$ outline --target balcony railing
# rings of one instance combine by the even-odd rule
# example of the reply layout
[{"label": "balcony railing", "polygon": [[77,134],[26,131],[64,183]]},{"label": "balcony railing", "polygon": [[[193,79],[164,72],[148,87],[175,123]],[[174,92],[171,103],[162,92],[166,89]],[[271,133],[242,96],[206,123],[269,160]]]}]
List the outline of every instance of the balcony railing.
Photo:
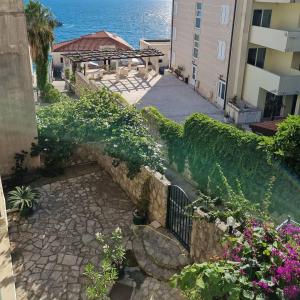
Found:
[{"label": "balcony railing", "polygon": [[264,47],[274,49],[283,52],[296,52],[300,51],[300,30],[282,30],[263,27],[256,26],[252,26],[250,33],[250,40],[249,38],[250,43],[256,44]]},{"label": "balcony railing", "polygon": [[274,94],[279,95],[293,95],[300,94],[300,71],[298,75],[287,75],[277,74],[257,67],[252,65],[248,64],[246,70],[247,80],[253,81],[253,87],[258,85],[262,88]]}]

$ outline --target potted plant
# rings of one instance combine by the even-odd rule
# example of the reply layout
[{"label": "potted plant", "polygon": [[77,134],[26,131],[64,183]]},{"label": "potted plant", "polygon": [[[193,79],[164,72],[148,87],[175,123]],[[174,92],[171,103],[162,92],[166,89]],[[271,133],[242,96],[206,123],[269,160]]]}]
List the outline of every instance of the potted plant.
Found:
[{"label": "potted plant", "polygon": [[144,183],[142,189],[139,201],[138,200],[137,206],[133,213],[133,223],[136,225],[145,225],[147,221],[147,217],[149,205],[150,189],[150,178],[148,178]]},{"label": "potted plant", "polygon": [[8,200],[9,204],[12,208],[16,208],[19,209],[21,217],[22,216],[27,217],[33,214],[38,204],[39,193],[35,190],[28,186],[17,186],[16,188],[8,193]]}]

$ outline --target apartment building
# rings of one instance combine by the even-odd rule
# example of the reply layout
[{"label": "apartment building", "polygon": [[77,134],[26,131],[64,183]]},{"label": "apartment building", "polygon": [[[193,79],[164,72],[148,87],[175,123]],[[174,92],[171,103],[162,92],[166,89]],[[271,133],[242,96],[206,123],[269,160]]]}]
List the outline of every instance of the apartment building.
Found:
[{"label": "apartment building", "polygon": [[186,82],[191,85],[205,98],[226,110],[237,123],[246,123],[257,122],[263,119],[273,119],[287,116],[289,114],[300,114],[300,1],[295,0],[174,0],[173,7],[171,65],[172,69],[181,69]]}]

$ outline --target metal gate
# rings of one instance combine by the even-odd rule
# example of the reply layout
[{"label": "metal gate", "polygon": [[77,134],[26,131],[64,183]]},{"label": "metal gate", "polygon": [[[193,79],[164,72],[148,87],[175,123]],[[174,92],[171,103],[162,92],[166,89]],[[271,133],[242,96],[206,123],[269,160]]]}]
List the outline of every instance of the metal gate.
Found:
[{"label": "metal gate", "polygon": [[169,186],[169,190],[167,212],[167,227],[176,237],[183,245],[187,250],[190,250],[190,245],[192,226],[192,220],[194,209],[192,205],[192,201],[188,197],[184,191],[178,186],[173,185]]}]

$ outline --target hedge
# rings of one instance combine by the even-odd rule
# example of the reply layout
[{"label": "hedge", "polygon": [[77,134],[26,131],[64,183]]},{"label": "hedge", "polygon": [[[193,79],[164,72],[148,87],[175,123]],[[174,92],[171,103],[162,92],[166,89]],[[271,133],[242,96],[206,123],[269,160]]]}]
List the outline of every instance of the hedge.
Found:
[{"label": "hedge", "polygon": [[300,187],[299,180],[291,175],[289,171],[275,159],[273,154],[270,150],[270,146],[273,142],[272,138],[259,136],[253,133],[243,131],[231,125],[224,124],[205,115],[201,114],[194,114],[188,118],[183,125],[173,122],[164,117],[154,108],[145,108],[144,113],[157,121],[161,138],[168,145],[169,163],[176,162],[179,172],[183,172],[186,161],[188,163],[191,179],[197,183],[200,190],[215,196],[222,196],[224,192],[221,182],[221,178],[217,166],[219,164],[229,182],[233,187],[237,185],[237,180],[239,181],[246,197],[253,202],[261,202],[264,198],[267,192],[269,184],[274,175],[276,179],[273,188],[271,209],[276,217],[289,214],[300,220]]}]

